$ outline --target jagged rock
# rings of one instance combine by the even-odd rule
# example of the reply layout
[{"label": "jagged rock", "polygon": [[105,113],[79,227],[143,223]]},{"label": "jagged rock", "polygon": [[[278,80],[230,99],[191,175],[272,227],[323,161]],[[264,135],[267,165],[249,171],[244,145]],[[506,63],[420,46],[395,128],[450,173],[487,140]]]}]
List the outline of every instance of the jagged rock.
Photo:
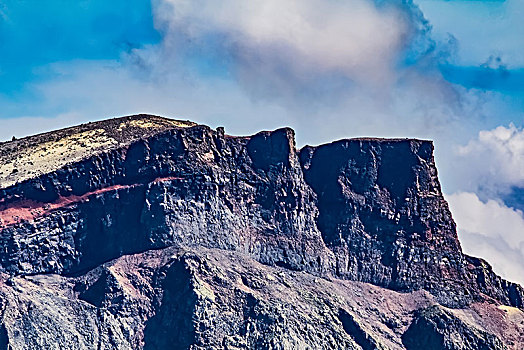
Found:
[{"label": "jagged rock", "polygon": [[[400,293],[365,283],[346,280],[320,278],[308,273],[260,264],[246,254],[218,249],[181,249],[171,247],[120,257],[76,278],[54,275],[16,276],[0,288],[0,297],[3,301],[2,316],[6,339],[14,349],[29,349],[37,347],[80,349],[84,348],[121,349],[133,348],[252,349],[403,349],[416,341],[421,334],[445,332],[456,345],[461,335],[470,341],[486,340],[490,349],[498,349],[497,337],[514,343],[510,348],[519,349],[523,344],[524,313],[518,309],[500,310],[490,302],[476,303],[468,310],[441,310],[427,291]],[[420,332],[424,324],[436,327],[425,329]],[[495,324],[488,322],[495,317],[499,318]]]},{"label": "jagged rock", "polygon": [[[0,291],[3,313],[0,343],[16,348],[139,348],[160,349],[176,342],[178,348],[274,349],[359,348],[403,349],[419,341],[413,334],[424,327],[440,337],[440,325],[449,326],[466,341],[496,349],[501,345],[516,349],[524,343],[522,308],[523,288],[497,277],[485,261],[462,254],[451,214],[441,192],[431,142],[408,139],[352,139],[296,150],[293,130],[286,128],[245,137],[233,137],[203,125],[144,115],[138,115],[89,124],[0,144],[0,269],[5,275]],[[475,320],[453,309],[427,308],[437,303],[479,315]],[[498,304],[512,309],[511,319],[502,319]],[[504,329],[485,320],[496,317]]]},{"label": "jagged rock", "polygon": [[446,349],[452,350],[467,349],[477,349],[481,350],[494,349],[507,349],[500,339],[494,335],[466,324],[462,321],[437,305],[432,307],[417,311],[414,320],[402,337],[403,342],[408,350],[423,349],[431,350]]}]

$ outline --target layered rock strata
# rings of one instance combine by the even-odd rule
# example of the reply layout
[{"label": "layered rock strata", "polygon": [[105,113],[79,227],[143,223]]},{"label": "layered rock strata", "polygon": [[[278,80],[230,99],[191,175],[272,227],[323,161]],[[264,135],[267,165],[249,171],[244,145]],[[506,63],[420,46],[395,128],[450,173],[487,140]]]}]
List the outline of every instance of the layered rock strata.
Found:
[{"label": "layered rock strata", "polygon": [[[457,337],[446,331],[457,331],[470,343],[496,349],[523,343],[522,327],[508,321],[507,333],[470,315],[460,315],[453,309],[482,307],[472,313],[495,315],[509,311],[520,320],[524,289],[497,276],[484,260],[463,255],[451,214],[441,192],[431,142],[411,139],[352,139],[296,150],[293,130],[286,128],[245,137],[233,137],[203,125],[144,115],[98,122],[0,144],[0,265],[4,275],[3,297],[4,323],[0,336],[14,348],[31,348],[31,344],[51,342],[54,334],[75,349],[96,342],[99,348],[162,348],[176,340],[180,348],[413,348],[425,340],[454,348]],[[358,289],[377,290],[377,300],[400,298],[402,307],[388,306],[387,317],[355,314],[358,305],[346,305],[359,295]],[[9,316],[18,305],[31,305],[30,299],[40,302],[33,316],[18,310],[24,322]],[[421,329],[436,336],[427,340],[415,338]],[[289,300],[279,288],[297,289]],[[62,323],[42,324],[56,316]],[[74,327],[75,321],[82,322],[82,333]],[[72,315],[66,323],[61,309]],[[337,292],[331,296],[322,294],[332,288]],[[442,332],[442,322],[452,327]],[[309,308],[316,317],[307,318]],[[233,274],[228,267],[238,266]]]}]

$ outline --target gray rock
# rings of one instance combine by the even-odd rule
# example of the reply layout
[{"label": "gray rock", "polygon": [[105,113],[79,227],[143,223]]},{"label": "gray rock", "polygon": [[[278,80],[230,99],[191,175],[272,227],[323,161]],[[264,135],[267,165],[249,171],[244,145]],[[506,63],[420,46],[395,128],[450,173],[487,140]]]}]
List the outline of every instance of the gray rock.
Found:
[{"label": "gray rock", "polygon": [[[414,335],[422,329],[435,337],[432,346],[484,346],[495,349],[524,347],[522,288],[495,275],[487,262],[462,253],[451,214],[440,190],[431,142],[411,139],[352,139],[296,150],[293,130],[285,128],[248,137],[232,137],[203,125],[144,115],[139,115],[84,125],[0,144],[0,237],[0,256],[2,321],[0,343],[16,349],[50,348],[91,349],[165,348],[196,349],[401,349],[421,343]],[[458,309],[426,308],[437,304]],[[503,318],[503,312],[511,312],[511,317]]]},{"label": "gray rock", "polygon": [[468,349],[477,349],[481,350],[494,349],[507,349],[500,339],[494,335],[466,324],[456,317],[437,306],[417,311],[414,320],[402,337],[404,344],[408,350],[415,349],[426,349],[430,350],[447,349],[451,350]]}]

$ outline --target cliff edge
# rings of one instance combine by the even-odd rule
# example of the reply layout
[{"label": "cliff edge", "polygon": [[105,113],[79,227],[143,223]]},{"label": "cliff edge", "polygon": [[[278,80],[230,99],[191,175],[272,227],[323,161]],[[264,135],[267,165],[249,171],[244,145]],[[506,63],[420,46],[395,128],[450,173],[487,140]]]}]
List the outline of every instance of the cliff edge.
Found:
[{"label": "cliff edge", "polygon": [[449,208],[441,192],[431,141],[408,139],[350,139],[296,150],[293,130],[285,128],[245,137],[226,136],[223,129],[148,115],[138,115],[92,123],[0,144],[0,293],[2,316],[0,343],[15,349],[46,348],[136,348],[165,349],[170,343],[181,349],[312,349],[321,348],[380,349],[521,349],[524,345],[523,288],[496,275],[486,261],[463,255]]}]

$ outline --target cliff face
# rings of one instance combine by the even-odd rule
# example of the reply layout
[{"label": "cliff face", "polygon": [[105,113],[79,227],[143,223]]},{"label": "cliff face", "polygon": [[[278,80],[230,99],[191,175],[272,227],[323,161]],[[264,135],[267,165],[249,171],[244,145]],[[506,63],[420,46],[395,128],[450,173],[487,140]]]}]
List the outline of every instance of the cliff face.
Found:
[{"label": "cliff face", "polygon": [[423,289],[432,293],[444,305],[455,307],[463,306],[485,294],[509,305],[522,307],[523,291],[520,286],[506,282],[494,274],[488,264],[463,254],[457,237],[456,228],[447,204],[442,194],[433,157],[433,146],[431,142],[416,140],[395,140],[358,139],[340,141],[317,147],[306,147],[299,153],[306,181],[317,195],[316,203],[319,210],[317,224],[326,245],[335,255],[336,275],[343,278],[368,282],[395,290],[408,291]]},{"label": "cliff face", "polygon": [[[164,349],[169,343],[184,348],[411,348],[428,340],[438,348],[460,348],[460,334],[471,343],[491,348],[517,347],[524,343],[522,304],[524,289],[497,277],[486,262],[462,254],[455,226],[440,189],[430,141],[411,140],[355,139],[296,150],[292,129],[262,132],[250,137],[232,137],[202,125],[143,115],[84,125],[0,145],[0,245],[0,262],[3,273],[2,299],[3,319],[0,341],[15,348],[32,348],[38,344],[65,344],[73,348],[137,348]],[[482,320],[482,314],[502,319],[496,325]],[[469,316],[444,307],[469,309]],[[434,336],[423,340],[418,329]],[[448,328],[433,327],[434,322],[449,324]],[[513,319],[500,317],[510,311]],[[507,307],[503,312],[496,305]]]}]

